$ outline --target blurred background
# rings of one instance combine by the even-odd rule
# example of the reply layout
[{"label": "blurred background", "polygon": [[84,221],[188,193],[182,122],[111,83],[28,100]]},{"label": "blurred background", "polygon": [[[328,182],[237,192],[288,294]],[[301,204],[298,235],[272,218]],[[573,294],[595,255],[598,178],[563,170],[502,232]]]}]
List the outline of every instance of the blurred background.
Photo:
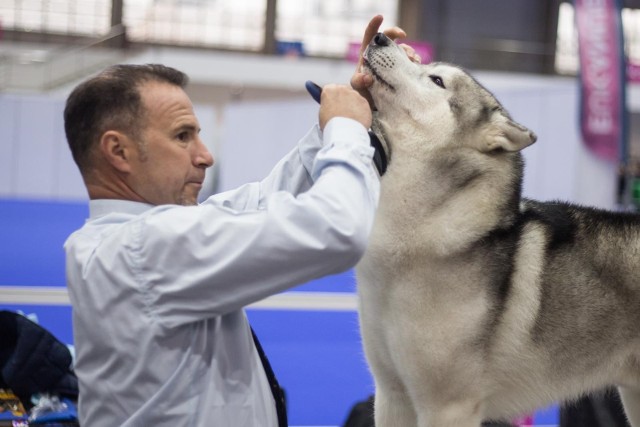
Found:
[{"label": "blurred background", "polygon": [[[525,196],[544,200],[558,199],[607,208],[636,210],[632,186],[620,188],[621,165],[633,181],[629,167],[640,153],[640,99],[634,65],[640,64],[640,0],[621,2],[627,75],[624,89],[626,158],[622,162],[599,156],[584,144],[580,132],[580,67],[574,3],[560,0],[15,0],[0,0],[0,307],[32,314],[61,340],[72,345],[71,312],[65,285],[63,242],[69,234],[81,226],[88,214],[86,192],[66,146],[61,115],[66,97],[76,84],[109,64],[161,62],[186,72],[192,80],[187,90],[195,104],[204,139],[218,162],[209,172],[203,197],[262,177],[316,121],[317,107],[303,88],[306,79],[320,83],[348,83],[365,26],[373,15],[384,14],[383,28],[397,25],[408,31],[408,40],[427,62],[433,60],[452,62],[465,67],[498,98],[513,117],[538,135],[538,142],[526,150]],[[249,307],[248,314],[288,395],[291,425],[341,426],[354,402],[366,399],[374,390],[360,345],[353,271],[307,284]],[[533,415],[534,424],[557,425],[557,408],[552,407]],[[621,191],[628,197],[621,204]]]}]

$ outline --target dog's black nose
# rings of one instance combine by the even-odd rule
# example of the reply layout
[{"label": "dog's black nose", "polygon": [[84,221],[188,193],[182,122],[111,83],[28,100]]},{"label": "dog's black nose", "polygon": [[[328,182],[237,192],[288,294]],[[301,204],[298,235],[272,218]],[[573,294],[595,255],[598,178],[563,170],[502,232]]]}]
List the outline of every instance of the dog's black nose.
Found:
[{"label": "dog's black nose", "polygon": [[381,46],[388,46],[390,42],[390,39],[383,33],[377,33],[373,39],[375,44]]}]

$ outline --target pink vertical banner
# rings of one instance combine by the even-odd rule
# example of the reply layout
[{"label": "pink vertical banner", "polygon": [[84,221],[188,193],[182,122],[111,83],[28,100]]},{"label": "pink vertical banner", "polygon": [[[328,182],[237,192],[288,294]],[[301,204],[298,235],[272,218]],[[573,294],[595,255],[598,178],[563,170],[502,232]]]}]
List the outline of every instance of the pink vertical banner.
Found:
[{"label": "pink vertical banner", "polygon": [[625,160],[627,147],[626,140],[625,59],[623,45],[620,0],[574,0],[579,48],[581,97],[580,115],[581,131],[584,142],[599,157],[612,161]]}]

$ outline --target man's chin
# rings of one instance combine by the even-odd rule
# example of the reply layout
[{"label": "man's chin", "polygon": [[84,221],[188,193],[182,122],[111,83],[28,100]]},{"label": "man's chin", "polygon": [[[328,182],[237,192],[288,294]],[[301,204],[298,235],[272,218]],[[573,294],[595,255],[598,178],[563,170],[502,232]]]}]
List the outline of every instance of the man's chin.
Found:
[{"label": "man's chin", "polygon": [[198,195],[199,191],[194,194],[184,194],[183,196],[180,204],[184,206],[193,206],[198,204]]},{"label": "man's chin", "polygon": [[198,196],[202,188],[202,184],[198,183],[189,183],[184,189],[182,197],[182,205],[187,206],[192,206],[198,204]]},{"label": "man's chin", "polygon": [[198,202],[197,197],[195,198],[190,198],[184,199],[182,205],[185,206],[193,206],[198,204]]}]

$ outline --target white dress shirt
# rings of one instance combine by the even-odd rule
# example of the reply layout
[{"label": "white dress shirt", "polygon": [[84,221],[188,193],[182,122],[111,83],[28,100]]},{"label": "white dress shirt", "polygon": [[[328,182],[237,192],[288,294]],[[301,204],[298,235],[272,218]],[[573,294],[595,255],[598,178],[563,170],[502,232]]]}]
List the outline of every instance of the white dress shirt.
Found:
[{"label": "white dress shirt", "polygon": [[74,342],[77,354],[75,367],[80,389],[79,414],[81,425],[89,427],[139,426],[277,427],[273,396],[254,345],[243,307],[259,300],[321,276],[338,273],[354,266],[364,251],[379,197],[379,179],[371,161],[373,153],[365,127],[347,118],[332,118],[323,131],[315,126],[263,181],[210,197],[199,206],[152,205],[122,200],[90,200],[90,217],[82,228],[72,234],[65,244],[67,281],[73,308]]}]

